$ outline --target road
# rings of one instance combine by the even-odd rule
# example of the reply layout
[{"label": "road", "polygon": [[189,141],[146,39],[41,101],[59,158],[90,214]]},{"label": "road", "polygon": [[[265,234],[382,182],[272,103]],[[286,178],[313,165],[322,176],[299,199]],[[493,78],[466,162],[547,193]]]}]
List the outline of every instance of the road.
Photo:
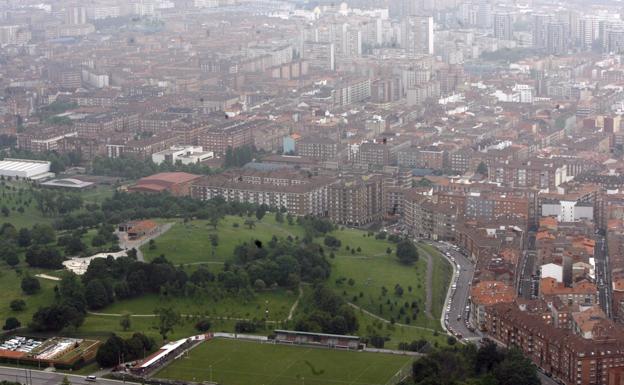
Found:
[{"label": "road", "polygon": [[471,340],[478,340],[482,337],[478,331],[471,331],[467,325],[467,321],[469,314],[466,310],[470,293],[471,285],[474,274],[474,264],[464,255],[447,244],[438,242],[427,242],[432,246],[439,250],[441,254],[449,253],[450,257],[451,263],[455,263],[456,270],[459,272],[459,276],[454,276],[451,283],[456,285],[455,289],[451,291],[450,301],[450,311],[447,311],[448,302],[443,310],[445,317],[445,325],[453,334],[460,333],[464,339]]},{"label": "road", "polygon": [[81,375],[73,375],[69,374],[26,369],[22,368],[4,367],[0,366],[0,380],[15,381],[25,384],[38,385],[57,385],[61,383],[66,374],[72,385],[117,385],[122,384],[122,381],[104,379],[99,377],[96,382],[89,382],[85,380],[85,376]]},{"label": "road", "polygon": [[594,252],[596,271],[596,281],[598,286],[599,304],[607,316],[612,317],[612,311],[611,306],[612,302],[612,293],[611,276],[609,266],[608,251],[607,253],[606,239],[601,236],[597,236]]},{"label": "road", "polygon": [[523,251],[521,259],[519,263],[518,274],[516,280],[516,286],[519,297],[527,299],[533,299],[536,295],[536,286],[533,278],[535,270],[535,266],[537,254],[535,248],[535,233],[529,233],[527,245],[527,249]]}]

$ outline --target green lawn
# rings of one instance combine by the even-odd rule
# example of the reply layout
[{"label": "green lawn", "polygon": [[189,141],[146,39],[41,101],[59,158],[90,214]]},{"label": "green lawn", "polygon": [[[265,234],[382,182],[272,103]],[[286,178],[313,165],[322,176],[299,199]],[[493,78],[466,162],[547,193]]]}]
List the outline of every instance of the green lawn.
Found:
[{"label": "green lawn", "polygon": [[[32,315],[39,307],[46,306],[52,303],[54,299],[53,287],[57,284],[53,281],[39,278],[41,285],[41,291],[33,295],[27,295],[22,292],[21,287],[21,280],[27,269],[16,270],[3,266],[0,270],[0,291],[2,294],[2,299],[0,299],[0,322],[2,326],[6,317],[16,317],[24,327],[31,321]],[[26,303],[26,308],[24,311],[16,312],[10,309],[10,302],[15,299],[23,299]],[[29,274],[34,275],[41,271],[30,268]]]},{"label": "green lawn", "polygon": [[[425,313],[426,281],[425,283],[426,261],[423,257],[415,264],[411,266],[402,265],[397,261],[395,253],[396,244],[383,240],[378,240],[362,231],[350,229],[336,231],[333,235],[342,241],[341,249],[333,253],[337,256],[332,261],[332,272],[329,282],[330,286],[343,295],[344,299],[388,320],[393,319],[397,322],[432,328],[440,328],[439,321],[428,318]],[[351,249],[360,247],[361,251],[354,254],[345,249],[347,245]],[[404,290],[400,296],[394,291],[397,284]],[[391,248],[392,252],[389,256],[386,252],[387,248]],[[411,304],[417,303],[417,310]],[[387,290],[384,295],[383,288]],[[407,309],[404,303],[408,303]]]},{"label": "green lawn", "polygon": [[[0,184],[0,207],[7,207],[10,211],[8,217],[2,216],[1,221],[11,223],[18,229],[24,227],[30,228],[37,223],[51,223],[53,218],[47,216],[43,216],[41,212],[37,209],[37,205],[30,190],[30,186],[27,182],[3,181]],[[21,214],[18,210],[20,207],[24,209]]]},{"label": "green lawn", "polygon": [[434,332],[409,325],[400,325],[385,323],[375,319],[369,315],[356,311],[359,324],[359,329],[355,334],[364,337],[373,333],[369,331],[375,330],[374,334],[380,335],[386,338],[384,348],[393,349],[398,349],[400,342],[410,342],[421,339],[425,339],[434,345],[443,346],[447,344],[447,335],[441,331]]},{"label": "green lawn", "polygon": [[409,364],[414,358],[402,356],[291,346],[222,339],[216,339],[202,344],[190,352],[189,356],[181,358],[156,374],[156,377],[192,381],[210,381],[212,372],[212,380],[224,385],[296,385],[300,384],[315,385],[349,384],[356,385],[383,385],[403,367]]},{"label": "green lawn", "polygon": [[[243,224],[248,217],[228,216],[220,221],[216,232],[207,220],[194,220],[186,223],[178,222],[166,233],[156,239],[156,248],[152,249],[147,245],[142,246],[142,250],[147,261],[163,254],[173,263],[180,264],[216,262],[222,262],[230,258],[236,246],[242,242],[256,239],[267,243],[274,235],[278,237],[297,236],[302,236],[302,229],[296,225],[290,226],[286,223],[279,224],[274,221],[274,214],[269,213],[260,221],[256,221],[256,226],[251,230]],[[209,236],[212,232],[218,234],[219,244],[213,252]],[[240,227],[233,227],[236,222]]]},{"label": "green lawn", "polygon": [[433,262],[432,287],[433,292],[432,301],[432,313],[438,320],[441,316],[446,296],[452,277],[453,272],[452,267],[446,259],[434,248],[425,244],[419,244],[418,246],[421,250],[423,249],[429,253],[432,257]]},{"label": "green lawn", "polygon": [[243,318],[247,319],[258,318],[264,318],[265,310],[269,309],[268,320],[283,320],[287,318],[290,309],[298,294],[285,290],[275,290],[256,293],[253,298],[247,299],[239,297],[225,296],[221,298],[212,299],[207,296],[201,297],[174,297],[164,298],[155,294],[148,294],[137,298],[116,302],[99,312],[104,313],[112,313],[119,314],[125,312],[129,312],[133,314],[152,314],[154,309],[163,306],[167,307],[171,306],[182,314],[190,314],[194,315],[203,314],[214,317]]},{"label": "green lawn", "polygon": [[[45,216],[38,210],[36,201],[34,200],[30,184],[22,181],[0,181],[0,208],[6,206],[10,211],[9,217],[0,217],[1,222],[8,222],[14,225],[17,229],[24,227],[30,228],[37,223],[52,223],[56,217],[50,216]],[[88,203],[100,203],[107,197],[112,196],[113,191],[113,187],[109,186],[98,186],[97,188],[80,192],[85,204]],[[21,207],[23,208],[22,214],[17,210]]]}]

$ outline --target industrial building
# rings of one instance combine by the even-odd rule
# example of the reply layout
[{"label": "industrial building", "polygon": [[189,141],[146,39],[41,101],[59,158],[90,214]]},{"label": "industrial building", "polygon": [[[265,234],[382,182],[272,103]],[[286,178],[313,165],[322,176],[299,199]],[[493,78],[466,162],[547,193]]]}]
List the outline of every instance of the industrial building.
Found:
[{"label": "industrial building", "polygon": [[14,177],[22,179],[30,179],[35,180],[53,176],[54,174],[50,173],[51,162],[45,161],[21,159],[6,158],[0,162],[0,176],[7,177]]}]

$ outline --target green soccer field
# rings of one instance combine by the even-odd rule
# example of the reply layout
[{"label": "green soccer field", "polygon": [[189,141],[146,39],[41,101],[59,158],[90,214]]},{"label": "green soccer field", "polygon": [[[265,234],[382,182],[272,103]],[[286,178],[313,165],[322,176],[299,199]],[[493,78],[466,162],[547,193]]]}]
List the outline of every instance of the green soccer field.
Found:
[{"label": "green soccer field", "polygon": [[223,385],[350,385],[384,385],[401,369],[409,365],[413,358],[405,356],[324,349],[299,346],[292,346],[225,339],[216,339],[204,343],[191,351],[187,357],[180,358],[155,375],[154,377],[201,382],[211,380]]}]

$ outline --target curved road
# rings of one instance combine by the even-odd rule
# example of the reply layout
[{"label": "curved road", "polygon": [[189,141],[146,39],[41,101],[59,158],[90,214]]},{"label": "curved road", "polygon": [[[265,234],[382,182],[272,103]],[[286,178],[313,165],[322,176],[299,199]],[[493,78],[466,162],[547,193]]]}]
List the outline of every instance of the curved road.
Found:
[{"label": "curved road", "polygon": [[[466,324],[469,315],[466,308],[470,294],[471,285],[474,273],[474,264],[465,256],[461,253],[445,243],[427,241],[426,243],[436,248],[453,266],[453,276],[451,280],[451,285],[456,284],[456,289],[450,288],[450,292],[444,305],[443,313],[444,327],[449,330],[450,334],[456,335],[457,333],[461,334],[463,339],[472,340],[479,340],[483,336],[477,331],[473,332],[469,330]],[[450,301],[450,311],[447,309]],[[458,270],[460,275],[455,275]],[[450,253],[449,257],[444,253]]]}]

